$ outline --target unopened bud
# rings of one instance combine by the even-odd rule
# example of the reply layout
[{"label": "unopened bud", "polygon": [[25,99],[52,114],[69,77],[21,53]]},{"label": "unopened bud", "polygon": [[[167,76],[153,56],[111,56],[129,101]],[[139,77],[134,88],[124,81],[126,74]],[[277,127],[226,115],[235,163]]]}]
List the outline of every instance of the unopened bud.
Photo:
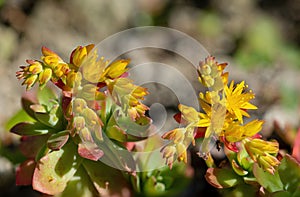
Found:
[{"label": "unopened bud", "polygon": [[45,84],[46,83],[51,79],[52,75],[52,70],[49,68],[47,68],[43,70],[39,75],[39,81],[41,85]]},{"label": "unopened bud", "polygon": [[24,82],[21,84],[24,85],[24,83],[27,87],[26,88],[28,91],[35,83],[38,77],[38,75],[30,75],[30,76],[26,78]]},{"label": "unopened bud", "polygon": [[40,62],[36,61],[34,61],[29,67],[28,69],[31,74],[40,74],[38,73],[42,72],[43,68],[42,64]]}]

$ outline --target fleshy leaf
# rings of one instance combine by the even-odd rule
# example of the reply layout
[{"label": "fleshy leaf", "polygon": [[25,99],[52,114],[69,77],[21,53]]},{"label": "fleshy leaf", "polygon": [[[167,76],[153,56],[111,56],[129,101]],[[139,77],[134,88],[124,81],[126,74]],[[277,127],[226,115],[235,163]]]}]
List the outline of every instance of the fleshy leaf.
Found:
[{"label": "fleshy leaf", "polygon": [[22,109],[20,110],[12,117],[6,122],[5,127],[6,130],[10,130],[12,127],[18,123],[26,121],[27,122],[33,122],[36,120],[32,118],[32,117],[27,114],[25,110]]},{"label": "fleshy leaf", "polygon": [[220,189],[223,188],[228,188],[232,187],[236,185],[241,181],[242,181],[240,177],[233,172],[232,170],[228,169],[210,168],[208,168],[208,169],[205,176],[206,180],[213,186]]},{"label": "fleshy leaf", "polygon": [[39,152],[43,146],[46,142],[46,141],[49,136],[50,135],[39,135],[37,136],[23,136],[21,139],[21,144],[20,142],[19,148],[23,155],[27,157],[28,158],[35,158],[36,156]]},{"label": "fleshy leaf", "polygon": [[248,173],[249,172],[245,170],[240,166],[239,166],[235,160],[232,160],[231,163],[231,165],[233,169],[238,175],[243,176],[247,175]]},{"label": "fleshy leaf", "polygon": [[279,171],[275,171],[275,173],[273,174],[263,170],[263,169],[259,167],[257,163],[256,162],[253,166],[253,173],[257,180],[259,184],[263,187],[268,191],[272,193],[273,192],[275,192],[283,190],[283,184],[280,179],[278,172]]},{"label": "fleshy leaf", "polygon": [[52,150],[58,150],[63,147],[68,140],[69,138],[69,131],[67,130],[63,131],[62,131],[55,134],[51,135],[47,141],[47,146]]},{"label": "fleshy leaf", "polygon": [[117,125],[129,135],[133,137],[138,138],[148,137],[147,134],[147,130],[148,130],[150,126],[149,122],[145,121],[141,123],[133,122],[129,116],[124,116],[122,117],[118,117],[117,124]]},{"label": "fleshy leaf", "polygon": [[277,191],[279,192],[272,193],[272,197],[293,197],[291,193],[287,191]]},{"label": "fleshy leaf", "polygon": [[34,171],[36,164],[36,162],[32,159],[28,159],[30,160],[27,160],[18,166],[16,170],[16,185],[30,185],[32,184],[32,180]]},{"label": "fleshy leaf", "polygon": [[30,106],[36,104],[36,100],[35,102],[36,99],[29,93],[27,93],[23,95],[21,101],[22,107],[30,117],[35,118],[34,113],[34,112]]},{"label": "fleshy leaf", "polygon": [[123,175],[121,171],[106,165],[103,163],[98,161],[84,160],[83,165],[94,185],[101,197],[102,196],[114,196],[114,194],[117,196],[121,194],[121,193],[125,191],[129,193],[130,195],[130,191],[128,188],[127,182]]},{"label": "fleshy leaf", "polygon": [[75,145],[71,142],[69,142],[61,149],[57,151],[54,151],[41,158],[36,167],[34,173],[32,185],[34,189],[43,193],[50,195],[55,195],[61,193],[65,188],[68,182],[74,175],[80,165],[83,159],[77,155]]},{"label": "fleshy leaf", "polygon": [[48,107],[48,109],[51,108],[53,103],[49,102],[52,100],[57,99],[57,95],[55,93],[51,88],[46,87],[42,89],[38,89],[37,96],[37,97],[39,104],[44,105]]},{"label": "fleshy leaf", "polygon": [[17,123],[13,128],[11,128],[10,132],[23,136],[30,136],[41,135],[46,134],[52,131],[52,129],[47,127],[44,125],[38,122],[33,123],[27,122]]},{"label": "fleshy leaf", "polygon": [[102,150],[95,144],[91,142],[83,142],[78,145],[78,154],[82,157],[91,160],[96,161],[101,158],[104,154]]},{"label": "fleshy leaf", "polygon": [[300,129],[299,127],[296,138],[295,139],[293,147],[292,155],[299,163],[300,161]]},{"label": "fleshy leaf", "polygon": [[81,165],[73,177],[68,183],[66,189],[59,195],[55,197],[71,197],[69,196],[78,197],[91,197],[98,196],[98,193],[85,170],[83,166]]},{"label": "fleshy leaf", "polygon": [[61,127],[62,122],[61,117],[62,119],[62,112],[60,107],[58,103],[54,104],[53,103],[52,109],[51,107],[50,112],[35,112],[35,116],[38,121],[50,127],[52,127],[58,129]]},{"label": "fleshy leaf", "polygon": [[278,169],[281,180],[285,186],[285,189],[290,192],[293,193],[298,188],[300,188],[300,165],[294,158],[287,154],[286,154],[282,160],[281,159],[281,164],[279,165],[279,169]]},{"label": "fleshy leaf", "polygon": [[125,132],[116,125],[114,125],[111,127],[106,129],[106,133],[108,137],[117,141],[122,142],[126,142],[127,137]]}]

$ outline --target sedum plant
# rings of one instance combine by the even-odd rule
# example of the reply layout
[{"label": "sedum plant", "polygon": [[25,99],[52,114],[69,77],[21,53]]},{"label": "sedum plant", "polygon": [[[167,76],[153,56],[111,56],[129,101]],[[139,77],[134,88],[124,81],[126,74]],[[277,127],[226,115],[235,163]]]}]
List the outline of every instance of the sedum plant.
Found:
[{"label": "sedum plant", "polygon": [[[204,158],[208,167],[205,177],[208,182],[213,186],[220,189],[220,192],[225,196],[255,196],[259,195],[264,196],[296,196],[300,194],[300,183],[299,164],[294,158],[287,154],[284,156],[279,153],[279,143],[274,140],[267,141],[263,139],[259,132],[262,128],[264,121],[256,119],[244,121],[245,118],[250,118],[248,111],[257,109],[258,108],[249,102],[254,98],[254,94],[243,81],[237,84],[232,81],[228,84],[228,72],[223,72],[228,63],[223,63],[219,64],[214,57],[210,56],[200,63],[198,68],[199,82],[203,85],[208,88],[207,92],[199,94],[199,101],[203,112],[198,112],[194,108],[180,104],[178,108],[180,112],[173,117],[184,126],[170,131],[161,136],[171,142],[163,149],[163,155],[166,159],[166,163],[171,167],[175,160],[187,162],[187,148],[190,144],[195,145],[196,139],[200,137],[203,138],[198,155]],[[218,150],[223,147],[226,158],[220,165],[217,165],[210,152],[215,143]],[[288,173],[289,170],[294,171]]]},{"label": "sedum plant", "polygon": [[[230,196],[242,193],[254,196],[258,194],[265,196],[297,196],[300,192],[300,171],[299,164],[292,156],[279,154],[279,144],[275,140],[267,141],[259,134],[263,124],[262,120],[244,120],[250,117],[248,111],[258,108],[249,102],[254,98],[254,94],[243,81],[237,84],[233,81],[228,84],[228,73],[224,72],[227,63],[219,64],[211,55],[198,65],[199,82],[209,90],[199,94],[199,101],[203,111],[197,111],[193,108],[182,104],[178,106],[180,112],[173,117],[180,123],[180,127],[167,132],[160,136],[168,142],[166,145],[160,144],[158,139],[147,137],[153,128],[151,119],[146,115],[149,108],[141,102],[149,93],[146,88],[134,84],[127,74],[129,60],[118,60],[110,63],[98,55],[93,45],[78,46],[71,54],[69,62],[65,62],[56,53],[45,47],[42,48],[42,56],[40,60],[27,60],[27,65],[17,72],[17,78],[22,79],[27,91],[22,98],[22,110],[10,122],[15,124],[10,131],[21,136],[20,149],[27,159],[16,170],[16,185],[32,185],[33,189],[49,195],[66,196],[108,196],[112,195],[127,196],[175,196],[186,187],[190,179],[186,175],[188,159],[188,147],[200,143],[199,156],[205,160],[208,167],[205,177],[207,181],[225,195]],[[159,158],[165,158],[165,167],[149,170],[145,167],[155,160],[153,154],[141,159],[134,156],[134,152],[141,150],[151,152],[157,147],[161,147]],[[210,151],[217,143],[217,149],[223,149],[226,156],[225,162],[218,165]],[[30,90],[36,83],[40,88],[35,92]]]}]

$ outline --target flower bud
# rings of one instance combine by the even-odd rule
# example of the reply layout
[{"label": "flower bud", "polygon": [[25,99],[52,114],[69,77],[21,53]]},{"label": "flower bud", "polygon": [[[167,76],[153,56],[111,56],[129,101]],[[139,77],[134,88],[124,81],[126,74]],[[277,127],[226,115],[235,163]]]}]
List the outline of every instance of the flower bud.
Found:
[{"label": "flower bud", "polygon": [[29,75],[24,81],[22,84],[23,86],[25,84],[27,86],[26,89],[29,90],[35,83],[38,77],[38,75]]},{"label": "flower bud", "polygon": [[75,118],[74,116],[73,125],[77,131],[82,130],[85,126],[85,119],[81,116],[76,116]]},{"label": "flower bud", "polygon": [[186,150],[187,148],[184,144],[180,143],[179,143],[176,145],[177,153],[178,156],[177,157],[178,161],[184,161],[182,162],[187,163],[187,154]]},{"label": "flower bud", "polygon": [[185,136],[186,129],[184,128],[176,128],[176,129],[169,131],[162,136],[163,139],[166,139],[173,140],[175,144],[182,142]]},{"label": "flower bud", "polygon": [[174,146],[170,145],[169,145],[164,148],[163,149],[163,158],[168,158],[173,157],[176,152],[176,148]]},{"label": "flower bud", "polygon": [[52,75],[52,70],[49,68],[45,68],[39,75],[39,81],[41,85],[42,85],[46,83],[51,79]]},{"label": "flower bud", "polygon": [[32,74],[40,74],[38,73],[42,72],[43,68],[42,64],[40,62],[36,61],[34,61],[30,66],[29,64],[28,71]]},{"label": "flower bud", "polygon": [[116,61],[111,64],[105,69],[106,75],[107,76],[112,79],[114,79],[120,77],[123,73],[127,71],[127,68],[126,68],[129,62],[129,60],[118,60],[120,61]]},{"label": "flower bud", "polygon": [[75,98],[73,102],[73,111],[78,114],[81,114],[83,110],[84,109],[88,106],[87,105],[86,101],[80,98]]}]

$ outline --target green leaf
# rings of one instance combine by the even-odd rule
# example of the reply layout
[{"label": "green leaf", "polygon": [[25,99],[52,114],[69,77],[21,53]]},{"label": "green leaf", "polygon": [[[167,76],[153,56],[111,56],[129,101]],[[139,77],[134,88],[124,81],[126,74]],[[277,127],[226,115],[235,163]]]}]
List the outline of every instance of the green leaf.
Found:
[{"label": "green leaf", "polygon": [[274,171],[276,172],[274,174],[268,173],[270,172],[265,171],[261,168],[255,163],[253,166],[253,173],[256,178],[258,183],[262,186],[268,191],[272,193],[273,192],[275,192],[283,190],[283,184],[280,179],[278,171]]},{"label": "green leaf", "polygon": [[297,190],[296,189],[300,187],[300,166],[294,158],[287,154],[286,154],[282,160],[278,170],[279,172],[280,177],[284,186],[285,190],[290,191],[288,192],[293,193]]},{"label": "green leaf", "polygon": [[22,107],[26,112],[29,116],[35,119],[34,112],[32,108],[30,107],[35,104],[36,104],[36,103],[35,99],[36,100],[32,94],[28,93],[27,93],[23,95],[21,101]]},{"label": "green leaf", "polygon": [[32,118],[32,117],[27,114],[25,110],[22,109],[20,110],[12,117],[7,121],[5,125],[5,129],[8,131],[9,130],[15,125],[18,123],[23,122],[33,122],[36,120]]},{"label": "green leaf", "polygon": [[63,147],[68,140],[69,138],[69,132],[70,134],[69,130],[64,130],[66,131],[62,131],[55,134],[51,135],[47,141],[47,146],[52,150],[58,150],[62,148],[60,147]]},{"label": "green leaf", "polygon": [[33,123],[27,122],[22,122],[15,125],[15,126],[10,129],[10,132],[23,136],[30,136],[41,135],[46,134],[53,131],[53,129],[49,128],[42,124],[38,122]]},{"label": "green leaf", "polygon": [[239,166],[235,160],[232,160],[231,163],[231,165],[233,169],[238,175],[243,176],[247,175],[248,173],[249,172],[245,170],[240,166]]},{"label": "green leaf", "polygon": [[116,196],[120,195],[124,192],[128,192],[130,194],[131,190],[129,190],[129,187],[127,181],[124,177],[121,171],[106,165],[103,163],[99,161],[84,160],[83,165],[90,178],[94,185],[101,197],[102,196]]},{"label": "green leaf", "polygon": [[54,100],[58,99],[57,98],[57,95],[55,93],[51,88],[47,87],[46,87],[42,89],[39,88],[37,92],[37,97],[39,104],[44,105],[48,107],[48,110],[52,108],[53,103],[49,101]]},{"label": "green leaf", "polygon": [[72,178],[79,167],[83,159],[76,154],[76,146],[72,142],[68,142],[63,148],[57,151],[54,151],[41,158],[36,167],[34,173],[32,185],[34,189],[40,192],[50,195],[55,195],[61,193],[65,188],[69,180]]},{"label": "green leaf", "polygon": [[91,197],[98,196],[98,193],[96,189],[90,179],[90,178],[86,172],[82,165],[78,168],[78,169],[73,177],[68,183],[64,191],[59,195],[56,197],[71,197],[69,196],[76,197]]},{"label": "green leaf", "polygon": [[242,180],[236,173],[229,169],[210,168],[208,168],[208,169],[205,176],[206,180],[213,186],[220,189],[223,188],[229,188],[234,186],[243,181]]},{"label": "green leaf", "polygon": [[125,132],[116,125],[114,125],[110,127],[107,127],[106,132],[107,136],[111,139],[113,139],[120,142],[126,142],[127,139],[126,132]]},{"label": "green leaf", "polygon": [[46,113],[40,112],[35,112],[34,114],[37,120],[46,125],[50,127],[56,128],[57,129],[61,129],[63,120],[62,112],[61,108],[57,102],[56,104],[54,104],[50,110],[51,111]]},{"label": "green leaf", "polygon": [[286,191],[279,191],[274,193],[270,196],[275,197],[292,197],[292,194],[290,192]]},{"label": "green leaf", "polygon": [[145,120],[140,122],[133,122],[129,116],[118,116],[120,117],[116,117],[116,124],[129,135],[139,138],[148,137],[148,133],[147,130],[148,130],[150,126],[149,122],[146,122],[146,118]]},{"label": "green leaf", "polygon": [[152,176],[148,178],[144,184],[143,191],[148,196],[154,196],[161,195],[165,192],[166,188],[164,184],[160,182],[158,182],[154,176]]},{"label": "green leaf", "polygon": [[59,121],[59,119],[58,118],[54,116],[49,114],[50,113],[35,113],[35,115],[39,122],[40,122],[50,127],[55,127],[56,125]]},{"label": "green leaf", "polygon": [[221,192],[223,195],[221,196],[230,197],[253,197],[258,196],[257,192],[259,189],[259,188],[253,185],[246,184],[242,183],[244,184],[239,184],[237,185],[233,188],[228,188],[221,191]]}]

